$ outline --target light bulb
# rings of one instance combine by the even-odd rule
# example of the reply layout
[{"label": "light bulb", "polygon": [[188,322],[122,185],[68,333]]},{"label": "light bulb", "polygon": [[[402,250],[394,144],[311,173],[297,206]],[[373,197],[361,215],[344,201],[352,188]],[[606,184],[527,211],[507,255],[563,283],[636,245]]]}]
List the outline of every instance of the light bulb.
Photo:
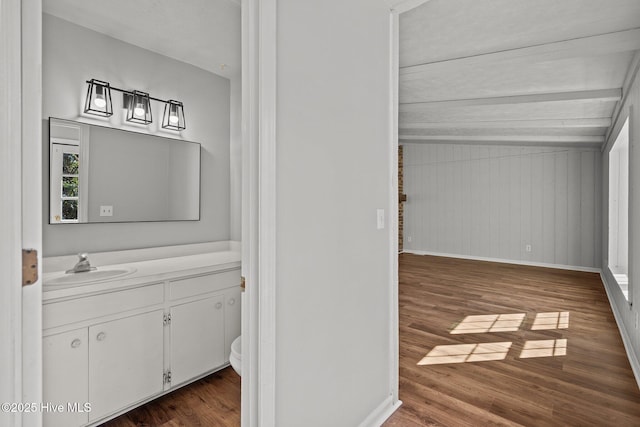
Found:
[{"label": "light bulb", "polygon": [[172,125],[176,125],[179,121],[179,118],[175,115],[170,115],[169,117],[169,121]]},{"label": "light bulb", "polygon": [[96,95],[96,97],[94,99],[94,105],[98,107],[98,108],[102,108],[106,106],[106,102],[103,96],[101,95]]},{"label": "light bulb", "polygon": [[134,115],[138,117],[143,117],[145,114],[145,110],[142,106],[142,104],[138,104],[134,109]]},{"label": "light bulb", "polygon": [[93,102],[95,106],[99,107],[97,108],[102,108],[106,106],[106,101],[104,97],[104,88],[101,86],[97,85],[95,88],[95,97]]}]

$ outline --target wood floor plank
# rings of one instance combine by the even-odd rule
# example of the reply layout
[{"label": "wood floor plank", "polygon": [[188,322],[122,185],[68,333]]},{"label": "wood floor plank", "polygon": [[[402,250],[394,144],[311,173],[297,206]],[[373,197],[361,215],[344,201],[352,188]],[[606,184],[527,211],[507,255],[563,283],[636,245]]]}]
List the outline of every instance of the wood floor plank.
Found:
[{"label": "wood floor plank", "polygon": [[[592,273],[437,257],[402,254],[400,258],[399,303],[400,345],[400,395],[403,405],[384,425],[388,427],[408,425],[436,425],[457,427],[463,425],[586,426],[640,426],[640,394],[599,275]],[[466,345],[511,342],[507,353],[499,360],[417,365],[436,346]],[[511,314],[523,313],[525,317],[515,331],[486,331],[458,334],[450,333],[468,316]],[[568,313],[568,328],[534,329],[540,313]],[[567,353],[540,357],[522,357],[533,354],[528,346],[549,344],[563,346],[565,341]]]}]

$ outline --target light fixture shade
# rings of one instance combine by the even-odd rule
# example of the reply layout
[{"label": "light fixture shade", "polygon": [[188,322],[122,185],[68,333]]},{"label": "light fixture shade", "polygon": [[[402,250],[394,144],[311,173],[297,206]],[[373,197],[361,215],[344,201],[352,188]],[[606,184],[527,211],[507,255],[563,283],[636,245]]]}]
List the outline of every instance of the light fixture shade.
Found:
[{"label": "light fixture shade", "polygon": [[88,87],[84,110],[85,113],[90,114],[107,117],[113,115],[110,84],[108,82],[92,79],[88,82]]},{"label": "light fixture shade", "polygon": [[162,128],[174,130],[182,130],[186,128],[183,105],[182,102],[177,101],[173,100],[168,100],[165,104],[163,119],[162,124]]},{"label": "light fixture shade", "polygon": [[149,94],[145,92],[135,90],[130,94],[127,109],[127,114],[126,121],[143,124],[148,124],[152,123],[152,117]]}]

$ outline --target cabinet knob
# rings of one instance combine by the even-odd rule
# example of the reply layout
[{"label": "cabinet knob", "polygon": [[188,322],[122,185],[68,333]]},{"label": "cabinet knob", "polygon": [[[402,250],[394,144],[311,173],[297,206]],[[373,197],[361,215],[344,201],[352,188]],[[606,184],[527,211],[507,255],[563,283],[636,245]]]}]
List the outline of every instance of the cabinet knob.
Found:
[{"label": "cabinet knob", "polygon": [[215,307],[216,309],[220,309],[222,308],[222,304],[223,303],[220,302],[216,303]]},{"label": "cabinet knob", "polygon": [[81,340],[79,339],[74,339],[71,343],[71,348],[78,348],[81,344]]},{"label": "cabinet knob", "polygon": [[231,298],[228,302],[229,305],[234,305],[235,303],[235,299],[233,298]]},{"label": "cabinet knob", "polygon": [[96,339],[99,341],[103,341],[106,337],[106,333],[102,332],[101,332],[97,334]]}]

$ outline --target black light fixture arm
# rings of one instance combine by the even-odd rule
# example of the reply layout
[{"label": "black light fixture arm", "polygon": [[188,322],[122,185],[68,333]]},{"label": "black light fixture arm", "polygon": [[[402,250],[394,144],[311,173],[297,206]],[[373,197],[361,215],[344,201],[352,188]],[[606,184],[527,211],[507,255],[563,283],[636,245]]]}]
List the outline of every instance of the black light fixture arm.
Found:
[{"label": "black light fixture arm", "polygon": [[[110,85],[109,88],[116,91],[129,95],[133,95],[134,93],[133,91],[121,89]],[[148,96],[148,99],[153,100],[159,102],[166,103],[169,101],[150,96]],[[86,83],[91,84],[92,82],[91,80],[87,80]]]}]

